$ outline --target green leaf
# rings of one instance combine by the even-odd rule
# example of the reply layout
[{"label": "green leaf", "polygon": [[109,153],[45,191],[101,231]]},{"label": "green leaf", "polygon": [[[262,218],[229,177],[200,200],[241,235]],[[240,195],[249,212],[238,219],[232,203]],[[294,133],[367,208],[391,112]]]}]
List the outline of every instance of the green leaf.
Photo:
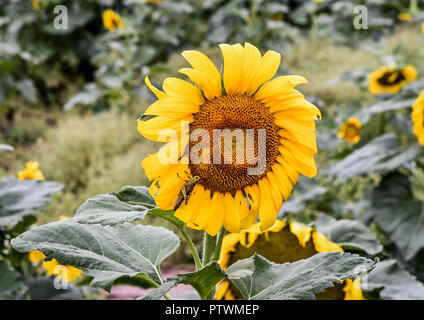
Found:
[{"label": "green leaf", "polygon": [[405,151],[400,148],[398,139],[395,134],[390,133],[378,137],[360,148],[356,150],[339,162],[330,166],[323,170],[323,173],[327,175],[331,178],[336,178],[336,182],[340,183],[346,180],[359,175],[368,174],[374,172],[382,172],[392,170],[405,165],[413,161],[422,153],[423,149],[418,143],[413,145]]},{"label": "green leaf", "polygon": [[362,283],[362,289],[366,295],[374,291],[378,291],[381,299],[388,300],[424,300],[424,285],[408,272],[401,268],[395,260],[385,260],[378,263],[375,269],[369,273]]},{"label": "green leaf", "polygon": [[157,284],[161,284],[160,271],[160,263],[175,251],[179,245],[179,239],[174,233],[164,228],[140,225],[135,226],[127,223],[110,226],[104,226],[96,224],[86,224],[76,223],[70,219],[68,220],[55,222],[31,229],[12,240],[12,245],[18,252],[28,252],[34,250],[40,250],[45,254],[48,260],[55,258],[62,264],[68,264],[80,269],[93,278],[91,285],[109,290],[115,280],[121,277],[133,277],[137,276],[146,279],[146,286],[153,281]]},{"label": "green leaf", "polygon": [[143,300],[158,300],[171,289],[177,285],[182,284],[191,285],[199,294],[203,299],[207,297],[217,284],[226,277],[225,273],[220,267],[218,263],[214,261],[212,261],[201,269],[197,271],[189,273],[183,274],[177,274],[175,278],[168,279],[164,284],[148,293],[141,298]]},{"label": "green leaf", "polygon": [[17,299],[21,299],[25,293],[27,289],[23,282],[21,281],[21,277],[19,273],[9,266],[6,261],[0,261],[0,300]]},{"label": "green leaf", "polygon": [[93,197],[84,202],[78,209],[72,220],[79,223],[90,224],[115,225],[121,223],[144,219],[148,211],[156,206],[153,199],[148,193],[148,187],[143,187],[127,186],[122,188],[120,192],[116,193],[100,194]]},{"label": "green leaf", "polygon": [[348,278],[352,279],[366,270],[370,270],[374,265],[372,261],[363,257],[347,253],[335,252],[319,253],[307,259],[297,261],[292,263],[276,264],[269,261],[263,257],[256,254],[249,258],[237,261],[226,270],[227,275],[230,280],[237,288],[243,296],[244,299],[251,300],[264,300],[273,299],[290,300],[315,299],[314,295],[325,290],[326,288],[333,287],[333,283],[340,282],[344,279]]},{"label": "green leaf", "polygon": [[378,187],[373,190],[371,200],[370,212],[379,226],[386,232],[399,249],[403,257],[407,260],[411,260],[420,250],[424,248],[424,202],[416,199],[414,199],[408,177],[396,172],[385,176]]},{"label": "green leaf", "polygon": [[12,229],[26,217],[36,215],[37,210],[43,210],[45,204],[50,201],[50,196],[63,188],[62,184],[57,182],[34,180],[18,180],[14,178],[8,177],[0,179],[0,230],[7,231]]},{"label": "green leaf", "polygon": [[315,221],[315,226],[319,232],[325,234],[330,241],[335,242],[346,250],[352,249],[357,250],[362,250],[371,255],[375,255],[381,252],[383,248],[381,244],[378,241],[374,233],[370,231],[367,227],[360,222],[355,220],[338,220],[326,215],[322,215]]}]

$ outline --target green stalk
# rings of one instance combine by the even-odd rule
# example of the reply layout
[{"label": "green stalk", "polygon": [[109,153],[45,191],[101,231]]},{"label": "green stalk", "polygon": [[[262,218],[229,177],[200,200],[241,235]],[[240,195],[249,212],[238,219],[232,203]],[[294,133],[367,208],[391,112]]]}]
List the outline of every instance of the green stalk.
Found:
[{"label": "green stalk", "polygon": [[223,240],[224,237],[226,233],[226,231],[223,226],[222,228],[221,226],[221,230],[219,231],[217,243],[215,250],[211,259],[211,261],[215,261],[219,260],[220,257]]},{"label": "green stalk", "polygon": [[203,258],[203,266],[207,265],[210,262],[216,248],[217,242],[217,236],[211,236],[204,232],[205,236],[204,239]]},{"label": "green stalk", "polygon": [[186,241],[189,246],[190,249],[195,263],[196,270],[199,270],[202,266],[202,264],[200,258],[192,240],[186,230],[185,226],[183,226],[180,228],[179,229]]}]

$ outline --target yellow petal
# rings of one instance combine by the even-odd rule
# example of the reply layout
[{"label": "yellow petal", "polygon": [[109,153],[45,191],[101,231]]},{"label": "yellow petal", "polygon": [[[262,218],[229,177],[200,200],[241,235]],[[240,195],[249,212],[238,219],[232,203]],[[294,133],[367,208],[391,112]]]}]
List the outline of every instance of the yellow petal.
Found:
[{"label": "yellow petal", "polygon": [[165,116],[169,118],[181,118],[186,117],[193,113],[197,113],[199,110],[199,105],[194,103],[187,99],[182,97],[165,97],[155,102],[148,107],[144,113],[146,115],[160,115]]},{"label": "yellow petal", "polygon": [[261,66],[261,55],[259,50],[254,46],[249,43],[245,43],[243,50],[243,66],[242,71],[243,73],[241,77],[241,93],[247,93],[250,95],[254,93],[259,86],[257,82],[258,79],[256,77],[258,70]]},{"label": "yellow petal", "polygon": [[226,230],[236,233],[240,231],[240,208],[238,207],[238,203],[237,199],[234,199],[230,193],[225,193],[223,206],[225,211],[223,223]]},{"label": "yellow petal", "polygon": [[194,86],[186,81],[178,78],[169,77],[164,80],[163,84],[163,88],[166,93],[170,96],[177,97],[182,97],[189,100],[196,105],[200,105],[204,103],[204,100],[199,89]]},{"label": "yellow petal", "polygon": [[179,71],[185,74],[202,89],[204,93],[206,98],[210,100],[216,97],[221,95],[221,78],[219,73],[216,67],[213,63],[207,56],[200,52],[195,50],[188,50],[181,53],[185,59],[186,59],[193,68],[193,69],[184,68]]},{"label": "yellow petal", "polygon": [[275,51],[269,50],[271,51],[266,52],[262,58],[259,67],[254,75],[252,80],[252,84],[247,92],[249,94],[253,94],[257,89],[261,85],[275,76],[275,75],[278,70],[281,60],[281,55]]},{"label": "yellow petal", "polygon": [[301,84],[307,83],[307,80],[303,77],[295,75],[290,75],[286,76],[281,76],[264,83],[262,87],[258,91],[255,95],[255,99],[268,101],[271,99],[275,99],[284,98],[284,95],[288,92],[292,92],[290,89],[294,88],[296,85]]},{"label": "yellow petal", "polygon": [[300,224],[296,222],[292,222],[291,224],[290,222],[290,231],[294,234],[295,234],[299,241],[299,244],[303,247],[305,247],[306,243],[310,240],[311,236],[312,227],[307,227]]},{"label": "yellow petal", "polygon": [[242,79],[243,65],[244,61],[243,58],[244,54],[243,51],[243,47],[239,44],[232,45],[224,44],[219,44],[223,57],[224,62],[223,81],[226,93],[230,95],[242,92],[241,83]]},{"label": "yellow petal", "polygon": [[258,182],[260,194],[259,214],[259,218],[261,223],[261,229],[264,230],[269,228],[275,223],[278,211],[274,204],[274,201],[271,195],[272,190],[268,179],[266,176],[261,179]]},{"label": "yellow petal", "polygon": [[179,119],[161,116],[157,116],[151,119],[145,121],[143,120],[137,120],[137,129],[139,133],[148,139],[159,142],[166,142],[170,141],[175,132],[177,134],[182,131],[184,132],[189,123],[193,122],[193,116],[190,115]]},{"label": "yellow petal", "polygon": [[313,240],[316,251],[321,252],[329,252],[336,251],[343,252],[343,249],[336,243],[328,240],[328,238],[324,235],[318,232],[313,232],[312,235]]},{"label": "yellow petal", "polygon": [[363,295],[361,288],[361,279],[359,278],[353,281],[350,279],[345,279],[345,284],[343,290],[345,292],[345,296],[344,300],[365,300],[365,298]]},{"label": "yellow petal", "polygon": [[145,82],[148,87],[155,95],[158,99],[161,99],[166,97],[167,95],[163,92],[158,89],[152,85],[148,76],[145,77]]},{"label": "yellow petal", "polygon": [[206,210],[209,210],[210,214],[209,213],[208,221],[205,227],[205,230],[209,235],[214,236],[218,233],[220,229],[223,224],[224,216],[224,211],[222,207],[222,206],[224,202],[224,194],[217,192],[215,192],[211,200],[210,207]]}]

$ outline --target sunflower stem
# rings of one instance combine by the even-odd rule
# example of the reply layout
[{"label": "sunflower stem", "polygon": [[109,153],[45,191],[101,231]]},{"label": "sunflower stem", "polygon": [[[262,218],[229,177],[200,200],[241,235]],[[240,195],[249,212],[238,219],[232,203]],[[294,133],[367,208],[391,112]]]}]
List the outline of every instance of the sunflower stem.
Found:
[{"label": "sunflower stem", "polygon": [[219,231],[218,238],[215,250],[211,259],[211,261],[218,261],[220,257],[223,240],[224,237],[226,233],[226,231],[223,226],[222,228],[221,226],[221,230]]},{"label": "sunflower stem", "polygon": [[199,256],[197,251],[191,238],[187,232],[185,226],[183,226],[180,228],[179,229],[186,241],[191,251],[195,263],[195,267],[197,271],[198,270],[202,267],[202,264]]},{"label": "sunflower stem", "polygon": [[205,232],[204,242],[203,253],[203,266],[207,265],[210,262],[215,250],[217,243],[217,236],[211,236]]}]

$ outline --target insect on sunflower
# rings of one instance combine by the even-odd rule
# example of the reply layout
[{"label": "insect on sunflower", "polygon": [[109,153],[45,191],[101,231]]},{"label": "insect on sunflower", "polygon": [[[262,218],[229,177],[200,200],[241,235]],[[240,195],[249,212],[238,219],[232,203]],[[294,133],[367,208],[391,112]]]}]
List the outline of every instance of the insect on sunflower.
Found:
[{"label": "insect on sunflower", "polygon": [[[198,181],[190,191],[190,197],[182,201],[174,215],[192,228],[205,231],[212,236],[217,234],[222,225],[230,232],[237,232],[241,229],[250,227],[259,216],[261,228],[266,229],[273,225],[283,201],[287,199],[300,174],[310,177],[315,176],[317,171],[313,157],[317,151],[314,121],[320,117],[320,111],[312,104],[307,102],[295,86],[307,82],[304,78],[296,75],[274,77],[280,65],[281,55],[274,51],[268,51],[263,56],[255,46],[248,44],[220,45],[223,57],[223,72],[222,76],[212,61],[205,54],[194,50],[184,51],[182,55],[192,67],[178,70],[190,78],[194,85],[177,78],[165,78],[162,91],[154,87],[146,76],[146,83],[158,99],[144,112],[145,117],[138,121],[138,131],[148,139],[166,143],[159,151],[143,160],[142,165],[148,178],[153,181],[149,191],[159,207],[164,210],[173,209],[186,183],[197,177]],[[174,131],[177,135],[167,135]]]},{"label": "insect on sunflower", "polygon": [[[255,224],[250,228],[239,233],[235,233],[227,234],[224,238],[219,263],[224,270],[236,261],[250,257],[254,253],[260,254],[272,262],[281,264],[288,262],[294,262],[299,260],[308,258],[319,252],[344,251],[337,243],[331,241],[324,235],[316,231],[311,227],[304,226],[296,222],[292,222],[288,224],[281,220],[276,220],[275,224],[268,230],[261,231],[259,224]],[[353,280],[346,279],[341,283],[335,283],[333,287],[327,289],[315,295],[318,300],[363,300],[364,297],[360,288],[360,279]],[[217,295],[217,300],[233,300],[242,298],[238,290],[226,280],[219,284]]]},{"label": "insect on sunflower", "polygon": [[391,67],[383,67],[380,69],[369,74],[368,78],[369,80],[369,90],[372,94],[376,95],[387,94],[396,94],[407,84],[414,81],[417,77],[417,71],[411,64],[403,68],[398,69]]}]

